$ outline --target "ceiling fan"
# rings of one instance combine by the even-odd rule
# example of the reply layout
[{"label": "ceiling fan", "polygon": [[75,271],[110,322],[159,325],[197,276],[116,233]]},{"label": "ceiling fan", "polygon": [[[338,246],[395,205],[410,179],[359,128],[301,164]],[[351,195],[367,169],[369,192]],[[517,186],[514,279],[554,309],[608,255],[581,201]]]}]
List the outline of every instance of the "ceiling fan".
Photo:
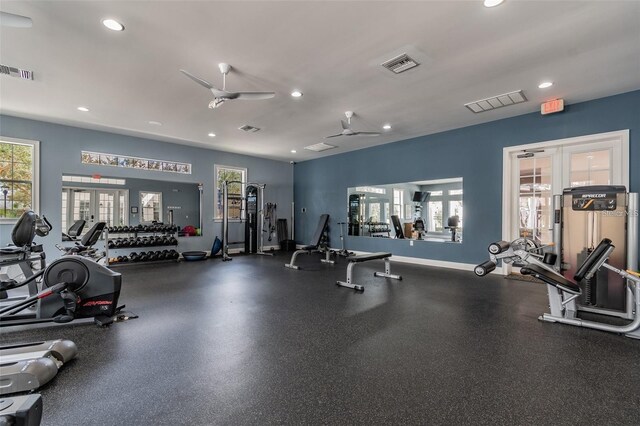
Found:
[{"label": "ceiling fan", "polygon": [[8,27],[21,28],[28,28],[32,27],[32,19],[28,17],[10,13],[6,12],[0,12],[0,25]]},{"label": "ceiling fan", "polygon": [[351,119],[354,115],[354,112],[350,111],[345,111],[345,115],[348,121],[341,120],[342,129],[343,129],[341,133],[333,135],[327,136],[324,138],[330,138],[342,136],[368,135],[371,136],[378,136],[381,134],[377,132],[355,131],[351,128]]},{"label": "ceiling fan", "polygon": [[232,67],[226,63],[220,63],[218,66],[223,76],[223,85],[222,90],[216,88],[208,82],[193,75],[186,71],[187,70],[180,69],[181,72],[192,80],[210,90],[214,94],[214,99],[209,104],[209,108],[213,109],[218,107],[223,103],[228,100],[238,99],[243,100],[256,100],[269,99],[275,96],[275,92],[236,92],[226,91],[226,76]]}]

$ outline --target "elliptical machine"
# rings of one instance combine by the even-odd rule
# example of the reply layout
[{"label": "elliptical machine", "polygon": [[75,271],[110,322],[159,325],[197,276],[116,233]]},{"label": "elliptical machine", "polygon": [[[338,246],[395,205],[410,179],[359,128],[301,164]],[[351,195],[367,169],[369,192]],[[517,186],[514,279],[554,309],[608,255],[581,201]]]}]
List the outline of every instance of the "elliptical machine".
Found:
[{"label": "elliptical machine", "polygon": [[[113,322],[112,318],[120,309],[117,304],[121,288],[121,275],[90,259],[80,256],[66,256],[53,262],[49,266],[34,273],[21,282],[13,282],[5,285],[5,289],[13,289],[27,285],[30,287],[29,297],[4,306],[0,310],[0,327],[5,326],[47,322],[66,323],[78,318],[94,318],[97,324],[106,325]],[[16,224],[12,233],[14,243],[24,243],[8,249],[22,253],[29,247],[37,232],[36,221],[37,215],[31,211],[26,211]],[[39,279],[42,279],[41,291],[37,291]]]}]

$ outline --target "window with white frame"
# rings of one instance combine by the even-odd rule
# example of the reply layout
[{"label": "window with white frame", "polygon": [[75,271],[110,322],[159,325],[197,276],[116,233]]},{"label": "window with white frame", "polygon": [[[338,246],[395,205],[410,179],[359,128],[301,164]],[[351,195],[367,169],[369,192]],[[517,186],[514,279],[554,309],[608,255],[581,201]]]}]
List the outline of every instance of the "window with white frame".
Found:
[{"label": "window with white frame", "polygon": [[140,191],[141,221],[144,222],[162,222],[162,193],[158,192],[150,192]]},{"label": "window with white frame", "polygon": [[23,212],[29,210],[37,210],[38,193],[39,145],[38,141],[29,141],[0,137],[0,220],[8,220],[12,221],[20,217]]},{"label": "window with white frame", "polygon": [[400,219],[404,219],[404,213],[403,209],[404,201],[404,191],[401,189],[397,189],[393,188],[393,214],[398,216]]},{"label": "window with white frame", "polygon": [[215,183],[215,219],[220,220],[223,218],[224,200],[223,190],[224,182],[227,181],[228,207],[228,216],[229,220],[241,220],[244,218],[243,201],[245,194],[245,190],[247,179],[247,169],[238,167],[218,165],[214,165]]}]

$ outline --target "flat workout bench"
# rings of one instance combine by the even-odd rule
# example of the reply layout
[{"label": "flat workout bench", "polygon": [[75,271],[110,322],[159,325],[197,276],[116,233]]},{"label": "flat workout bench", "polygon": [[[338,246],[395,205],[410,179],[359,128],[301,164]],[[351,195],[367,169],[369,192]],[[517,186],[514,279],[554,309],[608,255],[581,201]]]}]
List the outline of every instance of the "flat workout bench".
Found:
[{"label": "flat workout bench", "polygon": [[357,291],[364,291],[364,287],[353,283],[353,269],[357,263],[365,262],[370,260],[385,259],[385,272],[375,272],[373,276],[397,279],[398,280],[402,280],[401,275],[391,274],[391,264],[390,259],[393,254],[386,252],[378,252],[375,253],[353,256],[346,258],[349,262],[347,269],[347,275],[346,282],[342,281],[338,281],[335,283],[339,286],[351,288]]}]

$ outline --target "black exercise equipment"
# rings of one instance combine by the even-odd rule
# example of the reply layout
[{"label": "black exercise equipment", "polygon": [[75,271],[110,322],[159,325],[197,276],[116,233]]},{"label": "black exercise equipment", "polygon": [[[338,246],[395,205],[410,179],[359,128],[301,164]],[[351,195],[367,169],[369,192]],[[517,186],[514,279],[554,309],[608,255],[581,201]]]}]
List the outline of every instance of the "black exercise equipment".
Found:
[{"label": "black exercise equipment", "polygon": [[453,242],[457,241],[456,239],[457,231],[459,227],[459,216],[455,215],[448,218],[448,222],[446,227],[445,228],[445,229],[449,229],[451,232],[451,241]]},{"label": "black exercise equipment", "polygon": [[395,238],[398,239],[403,239],[405,238],[401,222],[398,215],[392,215],[391,218],[395,234]]},{"label": "black exercise equipment", "polygon": [[68,229],[66,233],[62,232],[62,241],[75,241],[81,234],[87,221],[81,219],[74,222]]},{"label": "black exercise equipment", "polygon": [[246,188],[246,216],[245,225],[244,248],[244,252],[248,254],[252,254],[258,251],[258,206],[258,187],[254,185],[248,185]]},{"label": "black exercise equipment", "polygon": [[[50,264],[42,273],[42,290],[38,293],[23,300],[0,309],[0,326],[4,326],[48,322],[66,323],[78,318],[92,318],[103,321],[105,317],[112,317],[118,310],[117,304],[121,288],[121,275],[85,257],[79,256],[65,256]],[[35,305],[35,309],[28,313],[22,312]],[[28,280],[35,280],[35,275]]]},{"label": "black exercise equipment", "polygon": [[68,247],[63,247],[56,245],[59,250],[63,251],[65,255],[75,255],[89,257],[95,260],[98,260],[103,257],[93,246],[97,243],[101,236],[103,231],[106,226],[106,222],[96,222],[82,238],[80,242],[76,242],[74,246]]},{"label": "black exercise equipment", "polygon": [[[46,265],[45,261],[46,257],[41,244],[34,244],[33,240],[37,236],[44,237],[51,231],[52,226],[44,216],[40,217],[32,211],[26,211],[21,216],[13,227],[11,235],[13,245],[0,248],[0,267],[3,267],[15,265],[19,266],[25,279],[22,281],[17,281],[5,275],[0,275],[0,299],[8,299],[8,295],[7,290],[14,289],[28,284],[29,291],[29,295],[33,295],[37,293],[37,284],[34,278],[38,278],[44,270]],[[39,268],[34,271],[34,264],[39,264]],[[33,276],[34,280],[30,280]]]},{"label": "black exercise equipment", "polygon": [[0,399],[0,425],[15,426],[38,426],[41,422],[43,407],[42,400],[40,394],[31,394],[31,395],[4,397]]},{"label": "black exercise equipment", "polygon": [[186,260],[189,261],[193,261],[202,260],[206,258],[206,252],[202,251],[188,251],[182,253],[182,257]]},{"label": "black exercise equipment", "polygon": [[[285,267],[293,269],[299,269],[299,266],[295,265],[296,258],[301,253],[305,253],[309,254],[319,251],[319,247],[322,241],[324,234],[327,229],[329,221],[329,214],[321,214],[318,225],[312,239],[309,244],[294,252],[290,261]],[[331,251],[327,248],[325,251],[325,259],[321,259],[321,262],[334,264],[334,261],[330,259]]]}]

